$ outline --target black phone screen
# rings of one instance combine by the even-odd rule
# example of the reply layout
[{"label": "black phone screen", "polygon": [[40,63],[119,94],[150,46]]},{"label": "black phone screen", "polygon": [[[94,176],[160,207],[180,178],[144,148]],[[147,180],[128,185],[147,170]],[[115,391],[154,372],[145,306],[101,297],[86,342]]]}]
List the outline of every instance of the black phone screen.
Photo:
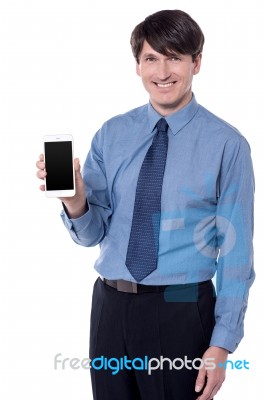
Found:
[{"label": "black phone screen", "polygon": [[73,168],[72,141],[60,141],[56,142],[44,142],[45,156],[45,166],[47,174],[46,179],[46,190],[50,191],[59,190],[69,190],[74,189],[73,172]]}]

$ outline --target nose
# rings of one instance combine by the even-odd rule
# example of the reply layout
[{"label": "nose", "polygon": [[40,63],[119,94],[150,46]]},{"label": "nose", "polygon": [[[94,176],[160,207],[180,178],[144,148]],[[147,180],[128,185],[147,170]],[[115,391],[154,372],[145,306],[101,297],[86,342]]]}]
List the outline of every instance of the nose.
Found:
[{"label": "nose", "polygon": [[168,66],[167,62],[163,61],[157,64],[157,76],[160,81],[164,81],[168,79],[170,77],[171,73]]}]

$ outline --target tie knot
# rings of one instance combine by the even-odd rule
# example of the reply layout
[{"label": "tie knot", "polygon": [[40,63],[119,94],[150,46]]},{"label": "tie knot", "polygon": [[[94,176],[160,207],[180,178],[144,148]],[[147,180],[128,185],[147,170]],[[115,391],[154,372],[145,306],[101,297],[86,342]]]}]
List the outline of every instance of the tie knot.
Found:
[{"label": "tie knot", "polygon": [[157,126],[158,131],[166,132],[168,128],[168,125],[167,121],[163,118],[162,118],[158,121]]}]

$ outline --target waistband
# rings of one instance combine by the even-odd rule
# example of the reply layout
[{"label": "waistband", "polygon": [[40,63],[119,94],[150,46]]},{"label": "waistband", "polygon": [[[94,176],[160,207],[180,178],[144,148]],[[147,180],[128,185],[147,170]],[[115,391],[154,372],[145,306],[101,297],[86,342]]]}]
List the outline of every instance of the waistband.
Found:
[{"label": "waistband", "polygon": [[115,289],[120,292],[129,293],[139,294],[144,293],[156,293],[163,292],[167,289],[181,290],[186,289],[200,287],[210,284],[211,280],[199,282],[183,284],[161,285],[146,285],[125,280],[110,280],[105,278],[101,278],[105,284]]}]

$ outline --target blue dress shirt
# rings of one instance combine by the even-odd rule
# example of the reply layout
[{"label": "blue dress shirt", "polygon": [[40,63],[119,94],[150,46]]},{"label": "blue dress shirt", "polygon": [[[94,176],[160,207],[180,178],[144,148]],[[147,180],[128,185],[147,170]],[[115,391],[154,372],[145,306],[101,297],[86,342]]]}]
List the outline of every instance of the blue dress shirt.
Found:
[{"label": "blue dress shirt", "polygon": [[[169,145],[162,191],[158,262],[158,268],[140,283],[151,285],[162,285],[198,282],[212,279],[216,273],[216,284],[217,298],[215,312],[216,322],[210,345],[219,346],[234,352],[243,336],[243,322],[246,309],[249,289],[254,279],[252,237],[253,239],[253,214],[254,178],[249,144],[243,136],[233,127],[198,104],[193,94],[192,100],[182,109],[166,117],[168,125]],[[83,178],[85,183],[89,208],[86,214],[76,219],[69,219],[64,209],[60,215],[74,242],[84,246],[94,246],[100,243],[100,254],[95,264],[95,268],[100,275],[108,279],[123,279],[135,282],[125,264],[133,213],[137,181],[142,162],[156,132],[156,125],[161,116],[153,108],[150,103],[110,119],[104,123],[93,139],[83,170]]]}]

